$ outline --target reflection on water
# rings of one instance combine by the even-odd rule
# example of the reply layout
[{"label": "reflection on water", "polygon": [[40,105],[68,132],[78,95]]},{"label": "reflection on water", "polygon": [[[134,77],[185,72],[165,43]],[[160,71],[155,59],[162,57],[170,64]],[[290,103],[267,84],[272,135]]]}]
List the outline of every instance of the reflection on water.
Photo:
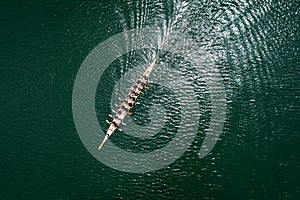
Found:
[{"label": "reflection on water", "polygon": [[[1,165],[1,200],[22,198],[29,199],[300,199],[299,182],[299,111],[300,72],[299,19],[300,8],[299,0],[128,0],[109,1],[1,1],[1,82],[3,86],[1,96]],[[159,27],[158,39],[152,40],[153,48],[129,52],[115,60],[106,71],[98,86],[95,100],[98,120],[94,122],[105,131],[107,127],[105,121],[112,109],[117,108],[111,102],[117,95],[124,99],[126,89],[131,83],[129,78],[137,79],[157,52],[161,58],[158,67],[151,76],[150,90],[138,100],[142,103],[134,108],[134,115],[125,119],[124,133],[119,132],[111,138],[110,142],[130,153],[135,152],[151,153],[155,150],[161,150],[173,141],[176,147],[180,147],[180,140],[176,139],[180,128],[190,128],[194,124],[198,129],[192,137],[186,133],[185,138],[191,138],[191,143],[183,155],[173,163],[159,170],[138,174],[115,170],[93,158],[80,139],[72,113],[72,99],[74,83],[79,68],[90,51],[116,34],[127,31],[123,40],[129,44],[133,38],[128,34],[128,30],[147,27]],[[198,153],[209,131],[214,108],[210,88],[218,95],[218,87],[211,87],[208,81],[216,77],[216,73],[194,73],[201,67],[202,72],[210,72],[212,65],[218,69],[226,90],[226,119],[223,130],[212,151],[204,159],[199,159]],[[88,88],[97,75],[91,70],[86,84]],[[146,162],[138,156],[137,168],[142,169]],[[151,164],[164,163],[164,159],[156,163],[155,158],[146,160]],[[117,51],[121,46],[116,44],[109,49]],[[106,158],[116,162],[116,154]],[[100,69],[95,62],[89,69]],[[84,92],[81,96],[84,102],[87,98]],[[131,165],[122,165],[128,169]],[[96,138],[97,145],[101,138]],[[168,157],[174,156],[169,152]]]},{"label": "reflection on water", "polygon": [[[196,154],[203,140],[210,118],[210,100],[204,81],[193,84],[200,108],[201,117],[197,136],[190,149],[184,156],[166,169],[144,175],[139,175],[130,180],[130,187],[118,187],[117,190],[122,194],[129,193],[137,197],[142,197],[146,194],[155,197],[169,197],[176,193],[176,198],[196,198],[200,191],[204,194],[202,198],[209,198],[228,193],[222,190],[231,189],[243,197],[241,185],[250,180],[249,188],[252,192],[249,197],[255,197],[255,191],[271,191],[270,185],[266,185],[264,190],[255,188],[254,184],[266,184],[257,177],[263,171],[257,172],[257,167],[254,162],[268,170],[268,153],[273,145],[267,141],[276,137],[285,140],[281,125],[277,124],[280,113],[288,112],[294,108],[296,91],[289,88],[288,78],[293,82],[299,84],[293,71],[296,66],[292,64],[286,65],[284,56],[293,56],[293,52],[289,52],[293,46],[294,36],[299,25],[293,20],[289,20],[292,16],[296,17],[298,10],[292,8],[293,3],[287,3],[283,1],[216,1],[158,1],[154,2],[146,1],[128,1],[116,4],[115,14],[119,20],[113,23],[119,23],[123,30],[153,26],[160,26],[162,41],[167,41],[174,31],[184,34],[185,38],[173,38],[174,49],[180,47],[184,48],[185,55],[175,55],[167,56],[169,52],[164,52],[164,42],[160,44],[162,50],[158,52],[162,58],[160,62],[165,63],[174,63],[180,68],[189,68],[189,60],[201,54],[194,49],[201,49],[208,54],[220,71],[225,85],[227,98],[227,119],[226,124],[218,144],[209,157],[202,160],[197,159]],[[115,143],[124,148],[135,144],[142,151],[154,147],[151,143],[139,144],[138,139],[129,145],[131,137],[142,139],[155,136],[154,132],[143,137],[136,131],[126,140],[115,137]],[[132,52],[128,55],[120,58],[119,64],[125,68],[133,64],[137,65],[149,62],[149,56],[138,56],[144,53]],[[151,130],[149,112],[144,113],[137,105],[135,116],[128,119],[130,126],[145,126]],[[154,85],[152,95],[140,99],[149,109],[155,105],[146,103],[153,98],[158,98],[177,109],[176,99],[166,99]],[[165,115],[167,111],[165,105],[159,104],[164,108],[159,116],[165,116],[166,123],[173,115]],[[173,76],[163,76],[164,81],[168,82],[175,81]],[[187,79],[197,82],[197,77],[191,73]],[[117,182],[124,178],[119,173],[117,177],[110,177]],[[157,77],[165,68],[157,69]],[[188,183],[186,179],[191,179],[195,184]],[[152,130],[160,130],[153,125]],[[172,134],[163,137],[173,138]],[[271,180],[271,175],[264,177]],[[125,81],[122,77],[119,84]],[[243,173],[247,174],[243,181]],[[284,98],[278,97],[279,92]],[[242,170],[245,166],[249,170]],[[185,48],[191,46],[198,48]],[[180,60],[183,56],[185,61]]]}]

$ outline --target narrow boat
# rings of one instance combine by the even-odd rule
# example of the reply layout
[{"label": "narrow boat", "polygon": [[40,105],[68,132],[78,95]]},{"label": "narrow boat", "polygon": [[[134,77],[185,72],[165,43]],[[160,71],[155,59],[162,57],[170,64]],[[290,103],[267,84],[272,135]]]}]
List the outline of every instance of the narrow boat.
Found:
[{"label": "narrow boat", "polygon": [[137,102],[136,101],[140,94],[142,94],[142,89],[144,88],[149,89],[149,88],[146,84],[149,79],[149,75],[153,70],[158,60],[158,59],[157,55],[152,63],[147,69],[135,83],[131,88],[129,93],[126,97],[119,109],[116,113],[115,116],[111,116],[113,120],[110,123],[107,119],[107,121],[110,125],[102,142],[99,146],[98,149],[99,150],[102,148],[105,143],[111,136],[115,131],[117,129],[121,130],[120,127],[123,123],[124,118],[128,113],[130,116],[131,112],[130,111]]}]

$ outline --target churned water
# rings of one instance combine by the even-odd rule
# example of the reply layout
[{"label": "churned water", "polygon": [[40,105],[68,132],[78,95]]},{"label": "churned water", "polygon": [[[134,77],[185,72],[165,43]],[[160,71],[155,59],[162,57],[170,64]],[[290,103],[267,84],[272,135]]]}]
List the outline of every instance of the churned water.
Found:
[{"label": "churned water", "polygon": [[[1,199],[296,199],[300,199],[299,152],[300,71],[299,66],[299,19],[300,5],[298,1],[269,0],[263,1],[246,0],[178,1],[134,1],[100,2],[94,1],[36,2],[1,2],[1,139]],[[137,80],[153,60],[156,54],[160,57],[157,66],[150,76],[149,90],[144,90],[132,111],[132,115],[125,118],[123,130],[115,133],[101,151],[96,150],[108,127],[105,121],[118,107],[133,83],[131,79]]]}]

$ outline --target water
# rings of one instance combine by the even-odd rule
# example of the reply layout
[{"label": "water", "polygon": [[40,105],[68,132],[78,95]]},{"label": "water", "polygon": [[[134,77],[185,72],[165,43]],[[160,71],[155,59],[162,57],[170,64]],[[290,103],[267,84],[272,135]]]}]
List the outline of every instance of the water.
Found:
[{"label": "water", "polygon": [[[12,2],[1,3],[1,125],[1,199],[110,199],[114,198],[133,199],[141,198],[194,199],[299,199],[299,120],[299,93],[300,89],[299,50],[299,1],[216,1],[123,1],[106,3],[98,2]],[[196,124],[198,128],[196,135],[192,135],[192,143],[179,159],[160,170],[143,173],[127,173],[110,168],[93,157],[81,141],[74,124],[72,110],[72,93],[77,72],[88,54],[100,43],[125,30],[150,26],[159,27],[160,41],[154,41],[153,45],[161,46],[159,66],[152,75],[153,83],[150,90],[138,100],[142,103],[134,108],[134,116],[126,118],[125,134],[118,133],[110,139],[116,146],[131,152],[150,152],[161,149],[174,139],[176,145],[183,149],[175,134],[181,127],[185,130]],[[97,86],[95,111],[101,128],[106,131],[105,119],[114,107],[110,100],[126,95],[125,89],[130,83],[127,77],[137,78],[151,60],[156,49],[147,49],[139,51],[133,51],[118,58],[110,66]],[[212,151],[204,159],[199,159],[198,154],[210,125],[213,109],[208,80],[218,75],[216,71],[209,71],[211,66],[216,67],[222,78],[226,94],[226,118],[222,132]],[[191,110],[190,115],[199,117],[198,123],[181,123],[190,116],[183,111],[194,103],[199,107]],[[145,135],[138,131],[130,131],[139,128],[147,131]],[[199,66],[206,75],[195,73]],[[185,99],[184,91],[192,95]],[[222,91],[216,85],[214,91]]]}]

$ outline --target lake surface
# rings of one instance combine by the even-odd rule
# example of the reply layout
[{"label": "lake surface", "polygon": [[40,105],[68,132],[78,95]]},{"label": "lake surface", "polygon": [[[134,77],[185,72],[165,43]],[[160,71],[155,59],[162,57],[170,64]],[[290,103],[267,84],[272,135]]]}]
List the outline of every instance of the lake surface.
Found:
[{"label": "lake surface", "polygon": [[[279,0],[255,1],[251,0],[237,1],[132,1],[67,1],[63,2],[45,1],[26,1],[22,2],[8,1],[0,3],[1,51],[1,148],[1,174],[0,199],[300,199],[300,155],[299,151],[300,135],[300,81],[299,2]],[[150,78],[153,82],[149,84],[150,88],[138,100],[141,104],[134,107],[132,116],[126,117],[123,132],[116,132],[101,152],[93,151],[101,141],[108,126],[105,122],[116,108],[117,98],[124,98],[132,83],[131,78],[136,80],[158,53],[160,59],[157,66]],[[155,30],[153,36],[143,38],[148,42],[145,48],[136,48],[144,39],[137,40],[130,34],[130,30],[149,30]],[[88,70],[85,75],[87,89],[77,98],[74,93],[79,75],[83,67]],[[84,110],[89,93],[89,84],[94,87],[92,110]],[[88,133],[95,126],[88,126],[91,121],[84,117],[91,113],[94,117],[99,132]],[[76,119],[86,124],[86,131],[80,132]],[[121,54],[110,62],[106,54],[111,56]],[[125,40],[114,40],[120,33]],[[74,114],[75,106],[82,109]],[[109,152],[110,147],[118,150]],[[205,151],[209,154],[201,157]]]}]

